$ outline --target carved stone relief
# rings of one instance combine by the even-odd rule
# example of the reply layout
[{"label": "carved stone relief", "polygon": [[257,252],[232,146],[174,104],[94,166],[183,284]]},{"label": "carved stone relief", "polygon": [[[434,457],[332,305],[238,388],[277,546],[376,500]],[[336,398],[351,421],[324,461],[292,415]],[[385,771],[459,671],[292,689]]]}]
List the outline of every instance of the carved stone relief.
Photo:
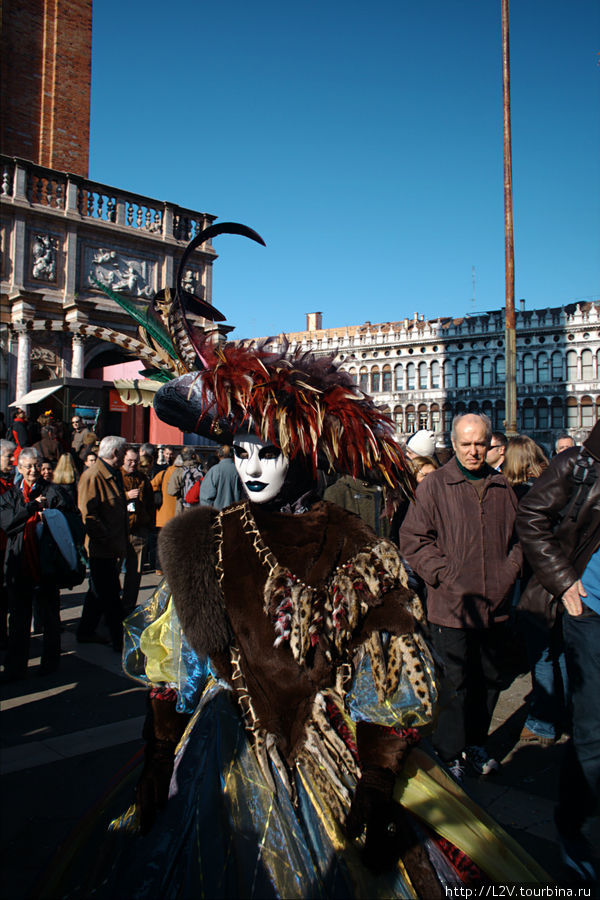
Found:
[{"label": "carved stone relief", "polygon": [[185,290],[202,299],[204,299],[204,287],[202,283],[202,272],[196,269],[190,268],[186,269],[182,279],[182,285]]},{"label": "carved stone relief", "polygon": [[59,377],[62,375],[63,363],[62,357],[60,353],[50,347],[42,346],[38,344],[34,344],[31,349],[30,356],[32,369],[48,369],[54,377]]},{"label": "carved stone relief", "polygon": [[32,233],[31,250],[31,277],[36,280],[54,283],[57,279],[57,260],[59,244],[57,237],[51,234],[37,231]]},{"label": "carved stone relief", "polygon": [[125,293],[133,296],[151,298],[155,292],[151,285],[155,263],[144,259],[125,255],[118,251],[107,248],[89,249],[90,258],[88,273],[88,285],[96,287],[95,281],[115,291]]}]

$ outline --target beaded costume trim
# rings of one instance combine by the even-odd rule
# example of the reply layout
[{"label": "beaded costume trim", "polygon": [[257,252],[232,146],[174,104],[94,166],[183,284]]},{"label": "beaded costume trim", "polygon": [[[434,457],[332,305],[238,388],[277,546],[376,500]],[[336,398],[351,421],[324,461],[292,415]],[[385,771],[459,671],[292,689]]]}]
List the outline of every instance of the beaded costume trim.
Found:
[{"label": "beaded costume trim", "polygon": [[[273,623],[275,648],[288,644],[298,665],[306,665],[307,654],[323,635],[331,640],[336,657],[335,686],[315,695],[312,711],[305,727],[305,737],[296,762],[311,771],[338,821],[342,821],[349,807],[351,792],[349,785],[359,777],[359,765],[350,748],[333,727],[327,710],[332,704],[340,712],[344,707],[344,698],[352,679],[353,667],[344,651],[357,627],[380,595],[397,587],[406,588],[405,606],[418,624],[425,621],[419,598],[408,590],[407,576],[396,548],[387,540],[378,540],[367,546],[351,560],[337,567],[324,585],[317,588],[304,582],[280,564],[260,534],[248,502],[244,501],[220,512],[213,524],[216,547],[216,566],[221,586],[223,582],[223,517],[238,513],[242,528],[267,572],[263,609]],[[394,695],[403,676],[409,680],[428,715],[432,713],[432,701],[420,654],[428,657],[429,653],[421,634],[391,635],[384,651],[379,632],[373,632],[357,652],[369,654],[373,679],[380,703]],[[267,783],[275,790],[271,766],[276,772],[295,803],[295,785],[277,745],[276,737],[261,727],[243,674],[239,650],[234,642],[230,647],[232,682],[258,760]]]},{"label": "beaded costume trim", "polygon": [[[240,519],[243,530],[268,574],[264,589],[264,611],[272,620],[275,634],[274,643],[275,648],[287,642],[298,664],[305,664],[308,652],[318,641],[321,634],[331,637],[335,649],[339,655],[370,608],[375,605],[378,597],[398,586],[406,589],[408,585],[406,573],[394,545],[385,540],[378,540],[358,553],[354,558],[338,566],[324,585],[318,588],[305,583],[287,568],[280,564],[261,536],[249,506],[246,502],[240,509]],[[419,603],[415,618],[422,617]]]},{"label": "beaded costume trim", "polygon": [[[419,597],[408,589],[407,575],[396,548],[390,541],[379,539],[368,545],[350,560],[336,567],[326,583],[318,588],[305,583],[287,568],[281,565],[263,539],[252,514],[249,502],[245,501],[220,512],[213,525],[217,549],[217,571],[222,585],[223,573],[223,516],[238,514],[242,528],[268,574],[265,584],[263,609],[273,623],[275,648],[288,644],[297,663],[305,666],[308,653],[323,635],[330,641],[339,664],[344,662],[344,650],[362,620],[381,595],[397,587],[405,588],[406,594],[405,607],[419,626],[424,624],[424,616]],[[421,663],[421,657],[429,655],[425,641],[419,633],[391,636],[384,652],[379,633],[373,632],[363,647],[370,657],[374,682],[380,703],[394,694],[403,676],[408,678],[429,715],[433,712],[428,682]],[[331,659],[331,650],[326,650],[327,655]]]}]

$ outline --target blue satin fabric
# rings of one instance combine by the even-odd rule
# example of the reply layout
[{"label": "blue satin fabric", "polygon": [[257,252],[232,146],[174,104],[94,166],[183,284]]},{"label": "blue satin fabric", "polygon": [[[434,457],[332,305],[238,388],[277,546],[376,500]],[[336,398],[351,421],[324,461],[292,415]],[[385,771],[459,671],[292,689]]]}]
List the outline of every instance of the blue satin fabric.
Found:
[{"label": "blue satin fabric", "polygon": [[181,628],[167,583],[163,580],[145,606],[137,608],[124,622],[123,668],[131,678],[150,687],[157,684],[176,688],[178,697],[177,706],[178,712],[193,713],[212,672],[209,660],[199,658],[189,645]]},{"label": "blue satin fabric", "polygon": [[360,862],[356,848],[345,841],[316,786],[299,767],[294,773],[298,800],[295,806],[275,773],[275,793],[266,784],[230,690],[214,682],[208,686],[178,752],[167,806],[149,835],[129,845],[128,865],[110,878],[116,896],[141,900],[195,898],[374,898],[415,897],[401,866],[388,875],[373,876]]},{"label": "blue satin fabric", "polygon": [[[413,889],[401,864],[390,874],[374,876],[361,864],[356,844],[347,842],[327,802],[308,770],[299,762],[292,773],[296,797],[294,803],[273,767],[275,792],[266,783],[231,689],[213,677],[209,660],[200,660],[186,642],[164,582],[146,606],[135,611],[125,623],[124,669],[133,678],[149,685],[159,683],[177,689],[179,710],[195,713],[178,748],[168,804],[148,836],[135,838],[135,813],[133,807],[113,823],[113,832],[129,832],[130,846],[105,883],[113,897],[174,900],[182,898],[285,898],[414,897]],[[367,654],[360,663],[347,702],[353,719],[390,724],[420,725],[424,714],[410,686],[401,685],[394,698],[383,706],[378,703]]]},{"label": "blue satin fabric", "polygon": [[[368,654],[364,654],[356,667],[351,688],[346,695],[346,706],[354,722],[366,721],[386,726],[419,727],[429,724],[431,717],[423,705],[408,678],[401,678],[398,688],[392,696],[382,702],[378,698],[373,679],[371,660]],[[421,654],[420,660],[424,675],[428,685],[429,694],[435,706],[437,692],[432,659]]]}]

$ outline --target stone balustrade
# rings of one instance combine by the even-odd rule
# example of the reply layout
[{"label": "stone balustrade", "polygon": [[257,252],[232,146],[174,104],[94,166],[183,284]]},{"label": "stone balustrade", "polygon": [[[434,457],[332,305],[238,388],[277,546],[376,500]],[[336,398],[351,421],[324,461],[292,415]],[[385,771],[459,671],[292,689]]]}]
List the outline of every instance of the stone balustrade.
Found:
[{"label": "stone balustrade", "polygon": [[[130,296],[149,299],[165,285],[171,285],[183,247],[214,220],[214,216],[116,188],[75,175],[50,169],[16,158],[0,156],[0,197],[3,214],[0,222],[2,246],[13,248],[11,257],[5,253],[2,260],[2,291],[11,296],[24,292],[44,292],[45,303],[56,301],[64,305],[72,304],[76,298],[108,306],[98,284]],[[216,255],[209,241],[190,258],[184,277],[187,289],[211,302],[211,265]]]},{"label": "stone balustrade", "polygon": [[214,220],[213,216],[178,206],[174,204],[139,195],[76,176],[43,167],[24,160],[0,155],[1,178],[0,183],[0,199],[4,202],[10,201],[25,202],[33,207],[56,211],[104,226],[116,226],[186,244]]}]

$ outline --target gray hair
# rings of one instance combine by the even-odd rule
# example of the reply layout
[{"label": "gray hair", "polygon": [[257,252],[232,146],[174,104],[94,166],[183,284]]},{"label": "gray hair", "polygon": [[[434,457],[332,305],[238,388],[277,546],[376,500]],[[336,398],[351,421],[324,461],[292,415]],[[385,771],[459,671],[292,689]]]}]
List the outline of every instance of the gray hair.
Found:
[{"label": "gray hair", "polygon": [[120,436],[110,435],[103,438],[100,442],[97,453],[98,458],[109,459],[115,456],[120,451],[125,449],[127,442],[125,438]]},{"label": "gray hair", "polygon": [[139,453],[148,456],[155,456],[156,449],[154,445],[150,443],[143,443],[139,448]]},{"label": "gray hair", "polygon": [[2,439],[0,442],[0,455],[11,454],[16,450],[16,444],[8,440]]},{"label": "gray hair", "polygon": [[490,419],[486,414],[480,413],[474,413],[468,412],[466,413],[459,413],[453,418],[451,430],[451,437],[453,442],[456,441],[456,428],[461,419],[468,415],[473,415],[479,418],[485,426],[486,432],[485,436],[488,444],[491,442],[492,430],[492,424]]},{"label": "gray hair", "polygon": [[23,459],[32,459],[36,461],[41,460],[41,456],[38,451],[35,447],[26,447],[21,450],[18,458],[19,462]]}]

